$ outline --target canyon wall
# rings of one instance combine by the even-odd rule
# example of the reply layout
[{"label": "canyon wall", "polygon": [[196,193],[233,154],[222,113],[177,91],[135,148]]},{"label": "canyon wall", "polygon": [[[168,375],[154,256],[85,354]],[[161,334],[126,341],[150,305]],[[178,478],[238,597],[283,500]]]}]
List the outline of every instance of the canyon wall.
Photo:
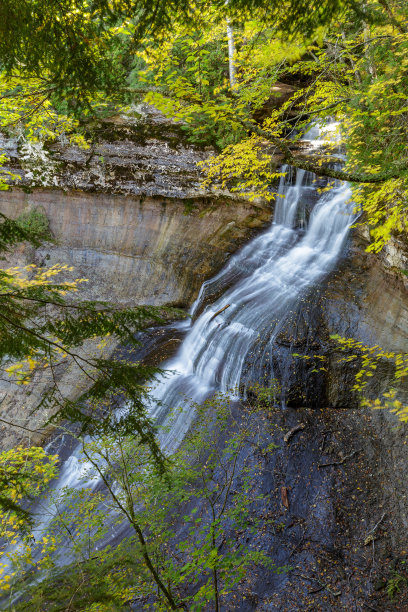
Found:
[{"label": "canyon wall", "polygon": [[[404,242],[394,238],[380,254],[367,253],[368,239],[361,227],[355,234],[347,256],[328,281],[322,296],[322,318],[328,336],[336,334],[357,339],[367,346],[380,345],[385,351],[406,353],[408,345],[408,280],[404,273],[408,259],[408,251]],[[359,402],[359,396],[351,391],[357,367],[340,361],[345,355],[331,346],[328,352],[327,400],[329,405],[342,411],[346,420],[352,425],[357,441],[356,445],[367,457],[372,459],[372,468],[382,483],[382,497],[379,501],[381,511],[386,513],[391,524],[390,530],[395,548],[401,550],[405,547],[408,524],[408,473],[406,467],[408,463],[407,423],[401,423],[390,410],[354,409]],[[396,383],[393,379],[393,367],[385,360],[379,364],[365,393],[372,398],[378,397],[391,388],[397,388],[399,398],[408,405],[408,385],[405,378]],[[361,433],[368,423],[370,436]]]},{"label": "canyon wall", "polygon": [[86,298],[107,300],[128,305],[140,303],[190,305],[204,280],[216,272],[232,252],[271,218],[271,208],[260,201],[252,203],[219,189],[202,190],[199,163],[208,157],[213,151],[190,146],[180,125],[167,119],[152,107],[144,105],[132,114],[110,118],[94,127],[93,141],[89,149],[81,149],[64,141],[50,144],[39,152],[34,146],[29,159],[21,153],[17,142],[3,139],[0,145],[9,157],[7,169],[21,177],[11,190],[0,193],[0,212],[15,219],[22,213],[40,207],[47,215],[53,240],[34,252],[26,247],[18,260],[47,266],[57,263],[66,263],[75,268],[73,275],[90,280],[80,293]]},{"label": "canyon wall", "polygon": [[[350,445],[343,454],[352,465],[343,468],[352,472],[354,463],[366,462],[367,475],[378,479],[376,520],[385,512],[388,523],[388,535],[391,539],[390,550],[404,550],[408,523],[408,460],[407,425],[400,422],[392,412],[361,407],[361,395],[353,389],[361,361],[347,359],[354,351],[341,351],[331,336],[336,334],[357,340],[370,347],[377,345],[386,351],[406,353],[408,344],[408,280],[403,272],[407,267],[408,249],[402,240],[394,238],[380,254],[366,252],[369,241],[364,225],[352,230],[346,252],[336,268],[322,284],[304,297],[298,307],[288,318],[278,337],[276,348],[277,373],[285,391],[287,404],[296,410],[300,407],[319,409],[323,407],[338,420],[338,430],[353,432]],[[408,405],[408,383],[403,379],[396,384],[393,378],[394,370],[391,361],[381,360],[363,394],[374,399],[393,387],[397,388],[399,398]]]},{"label": "canyon wall", "polygon": [[[288,487],[292,507],[285,520],[290,543],[292,525],[310,525],[311,542],[316,542],[315,556],[347,548],[349,539],[358,553],[345,558],[351,568],[360,554],[371,559],[371,551],[364,546],[364,538],[384,513],[382,536],[375,546],[384,559],[403,549],[408,520],[408,490],[406,430],[391,413],[359,408],[359,397],[351,390],[358,365],[345,363],[330,335],[339,334],[392,351],[405,351],[408,339],[408,306],[407,279],[401,271],[407,267],[408,254],[403,243],[394,239],[381,255],[369,254],[363,226],[353,231],[344,258],[323,283],[304,297],[280,330],[274,348],[274,372],[285,391],[288,409],[274,408],[268,418],[288,431],[301,420],[306,430],[288,444],[277,438],[278,448],[262,482],[262,493],[269,497],[273,517],[282,513],[279,500],[282,482]],[[37,249],[23,244],[8,258],[11,265],[66,263],[74,267],[72,277],[89,278],[78,296],[126,305],[144,304],[190,306],[204,280],[214,275],[233,252],[271,220],[272,208],[259,202],[252,203],[219,191],[201,191],[197,164],[211,152],[192,148],[183,141],[179,127],[154,114],[133,127],[118,119],[100,129],[101,141],[86,152],[67,146],[51,146],[49,154],[54,163],[53,187],[33,185],[10,142],[10,169],[23,174],[22,186],[0,194],[0,211],[13,218],[31,209],[40,208],[49,220],[52,239]],[[16,428],[3,422],[0,426],[0,448],[7,448],[19,442],[41,441],[48,432],[40,429],[49,414],[43,409],[30,413],[51,383],[49,372],[36,372],[34,383],[25,389],[0,380],[1,418],[28,429]],[[87,381],[73,364],[56,371],[62,394],[74,400],[86,387]],[[146,343],[144,354],[160,363],[163,351],[174,349],[179,341],[177,334],[160,336],[163,330],[158,329],[155,338]],[[280,558],[282,548],[280,535],[276,542],[277,560],[292,565],[304,552],[305,532],[299,529],[287,559]],[[368,392],[374,397],[386,390],[393,372],[383,363]],[[317,514],[321,515],[322,534],[316,539]],[[323,356],[322,369],[310,358],[315,355]],[[261,595],[266,580],[272,580],[270,571],[259,586]],[[348,565],[344,559],[336,556],[338,566]],[[319,470],[322,461],[333,470]],[[277,538],[273,520],[271,537]],[[400,393],[408,397],[402,384]],[[284,594],[295,592],[290,586]]]},{"label": "canyon wall", "polygon": [[[200,171],[197,164],[212,152],[189,146],[179,125],[170,122],[148,106],[136,117],[117,117],[106,121],[97,128],[98,141],[88,151],[59,142],[44,149],[49,166],[42,168],[39,161],[35,172],[35,150],[32,162],[23,161],[16,143],[9,140],[0,143],[10,158],[8,169],[22,177],[9,191],[0,191],[0,212],[14,219],[31,210],[39,209],[47,216],[52,238],[38,248],[22,243],[0,263],[1,267],[22,266],[33,263],[44,268],[61,262],[74,268],[60,279],[86,278],[75,298],[107,301],[128,306],[140,304],[171,305],[188,308],[195,299],[203,281],[215,274],[232,253],[271,220],[272,208],[260,202],[250,202],[219,190],[203,191],[200,186]],[[51,413],[43,408],[31,413],[53,381],[51,373],[47,370],[36,373],[33,383],[25,387],[14,385],[4,379],[0,381],[0,399],[1,403],[0,448],[7,448],[21,441],[39,441],[49,430],[40,429]],[[84,391],[89,382],[77,366],[71,364],[56,368],[55,372],[61,394],[73,400]],[[83,348],[88,355],[96,348],[90,344]],[[4,421],[20,425],[15,427]]]},{"label": "canyon wall", "polygon": [[24,245],[20,250],[22,260],[48,266],[58,263],[65,263],[74,267],[73,277],[90,279],[81,289],[81,295],[88,299],[100,299],[128,305],[142,303],[158,305],[175,304],[187,307],[192,303],[203,281],[214,274],[233,251],[252,235],[255,228],[262,227],[270,218],[270,208],[226,197],[185,200],[160,197],[143,197],[46,189],[38,189],[29,194],[14,187],[12,191],[0,192],[0,212],[14,219],[25,211],[39,207],[44,211],[48,219],[53,240],[34,250]]}]

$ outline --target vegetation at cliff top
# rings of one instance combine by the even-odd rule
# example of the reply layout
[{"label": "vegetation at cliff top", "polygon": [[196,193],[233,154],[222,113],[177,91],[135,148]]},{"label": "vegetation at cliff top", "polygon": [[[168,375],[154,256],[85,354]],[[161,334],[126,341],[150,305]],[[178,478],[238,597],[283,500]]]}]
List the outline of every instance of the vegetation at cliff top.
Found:
[{"label": "vegetation at cliff top", "polygon": [[[220,151],[203,166],[207,181],[254,197],[274,198],[274,187],[278,175],[274,156],[292,165],[353,182],[354,200],[363,209],[371,231],[373,251],[380,250],[393,234],[406,235],[407,158],[406,153],[408,10],[403,0],[369,0],[363,3],[346,0],[327,0],[315,3],[299,2],[267,3],[263,0],[189,3],[179,0],[171,3],[95,0],[66,0],[54,2],[20,0],[2,3],[0,18],[0,129],[24,139],[47,141],[61,137],[86,147],[85,125],[107,112],[116,112],[140,101],[150,101],[168,115],[182,121],[192,141],[215,144]],[[333,168],[339,149],[306,158],[298,154],[297,142],[313,121],[325,121],[329,116],[339,122],[339,142],[347,154],[344,169]],[[278,97],[280,81],[293,87],[292,94],[273,103],[274,91]]]}]

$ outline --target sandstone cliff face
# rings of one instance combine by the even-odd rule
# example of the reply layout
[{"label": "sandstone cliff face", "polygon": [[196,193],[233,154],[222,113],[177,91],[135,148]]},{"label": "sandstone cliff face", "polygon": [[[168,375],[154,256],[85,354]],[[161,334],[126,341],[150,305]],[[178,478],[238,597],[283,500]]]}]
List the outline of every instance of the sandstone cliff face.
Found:
[{"label": "sandstone cliff face", "polygon": [[391,241],[379,255],[369,253],[365,250],[369,243],[367,237],[362,230],[354,233],[347,256],[330,279],[326,293],[324,316],[331,331],[337,329],[339,334],[353,336],[368,345],[378,344],[386,350],[403,352],[407,350],[408,342],[408,278],[401,272],[407,267],[408,253],[403,243],[396,240]]},{"label": "sandstone cliff face", "polygon": [[[18,149],[16,142],[0,142],[10,159],[9,170],[21,175],[21,181],[9,191],[0,192],[0,212],[14,219],[31,208],[41,207],[47,216],[54,241],[37,250],[34,254],[29,250],[19,260],[32,259],[39,265],[66,263],[75,268],[73,275],[90,280],[81,293],[85,298],[109,300],[116,303],[129,304],[145,303],[159,305],[171,303],[187,306],[193,301],[202,282],[217,271],[231,253],[269,220],[271,215],[270,207],[217,191],[203,191],[200,186],[201,175],[198,164],[211,153],[187,144],[181,125],[168,120],[152,107],[144,104],[136,115],[118,116],[105,121],[96,128],[96,140],[88,151],[60,142],[46,146],[45,154],[49,162],[48,169],[41,168],[43,157],[38,161],[37,173],[33,168],[36,152],[28,162]],[[37,186],[41,182],[54,187],[43,188]]]},{"label": "sandstone cliff face", "polygon": [[0,211],[13,219],[28,209],[41,206],[49,221],[54,243],[48,243],[35,251],[25,253],[39,265],[52,265],[56,263],[66,263],[74,267],[73,277],[90,279],[82,288],[81,295],[90,299],[100,299],[129,305],[143,303],[158,305],[167,304],[190,305],[204,280],[215,273],[231,253],[258,228],[268,221],[271,215],[269,208],[261,208],[242,200],[201,198],[189,201],[188,205],[181,199],[139,197],[54,190],[36,190],[30,194],[14,189],[0,194]]},{"label": "sandstone cliff face", "polygon": [[[20,186],[0,193],[0,212],[12,218],[37,207],[46,214],[53,240],[36,249],[27,245],[20,245],[1,265],[25,265],[31,263],[46,267],[62,262],[74,268],[65,278],[88,278],[89,282],[82,284],[77,298],[108,301],[129,306],[138,304],[175,305],[188,308],[195,298],[203,281],[216,273],[232,252],[270,220],[272,208],[223,193],[203,192],[200,187],[200,171],[196,164],[210,154],[186,144],[180,126],[169,122],[153,109],[145,109],[144,115],[135,121],[118,117],[103,124],[98,130],[98,141],[88,152],[62,144],[48,146],[47,154],[51,162],[46,182],[54,187],[36,187],[37,176],[22,161],[15,142],[2,143],[11,159],[9,168],[23,177]],[[3,423],[0,430],[0,448],[10,447],[23,439],[38,441],[44,433],[40,428],[49,415],[43,410],[29,414],[51,382],[48,372],[36,373],[35,382],[24,389],[0,380],[1,413],[3,418],[29,429],[12,428]],[[63,394],[71,399],[79,396],[87,383],[78,368],[72,365],[58,369],[58,383]]]}]

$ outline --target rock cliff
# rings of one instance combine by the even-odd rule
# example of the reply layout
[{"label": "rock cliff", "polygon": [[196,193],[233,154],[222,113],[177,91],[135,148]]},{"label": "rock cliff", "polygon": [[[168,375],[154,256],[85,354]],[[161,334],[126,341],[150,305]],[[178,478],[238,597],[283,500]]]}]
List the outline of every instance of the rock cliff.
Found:
[{"label": "rock cliff", "polygon": [[[137,118],[116,117],[101,124],[96,131],[98,140],[88,152],[62,143],[46,147],[46,158],[51,164],[39,174],[22,158],[16,142],[3,141],[3,147],[10,159],[9,169],[21,175],[22,181],[8,191],[0,191],[0,212],[12,218],[33,209],[40,208],[48,219],[52,240],[35,249],[23,243],[2,262],[2,266],[35,264],[46,267],[63,262],[75,269],[64,278],[88,278],[89,282],[82,284],[79,299],[97,299],[130,306],[138,304],[171,305],[188,308],[194,300],[203,281],[216,273],[231,253],[267,223],[272,215],[270,206],[234,197],[227,193],[204,192],[200,187],[200,171],[196,164],[210,154],[187,144],[180,125],[171,123],[153,109],[144,108]],[[2,423],[0,447],[8,447],[24,439],[39,440],[44,432],[38,430],[49,415],[42,410],[31,416],[30,411],[50,383],[46,373],[37,373],[34,383],[26,388],[17,387],[5,381],[0,381],[0,396],[2,417],[29,429],[14,428]],[[64,395],[74,399],[83,391],[86,381],[77,367],[71,366],[58,371],[58,383]]]},{"label": "rock cliff", "polygon": [[[360,230],[355,234],[347,257],[329,280],[322,296],[322,318],[328,334],[336,333],[357,339],[368,346],[380,345],[385,351],[406,353],[408,344],[408,287],[407,278],[402,272],[405,268],[408,255],[406,247],[402,241],[393,239],[381,255],[368,254],[365,249],[368,244],[366,235]],[[392,521],[391,532],[396,548],[403,549],[405,545],[405,536],[408,525],[408,475],[406,467],[408,463],[407,426],[403,424],[388,410],[381,411],[368,409],[350,410],[358,404],[358,397],[350,391],[355,370],[340,361],[338,353],[333,346],[330,351],[327,384],[327,397],[329,405],[343,409],[349,422],[353,423],[357,441],[365,422],[370,424],[371,437],[364,436],[357,444],[367,456],[376,457],[376,472],[382,483],[382,499],[380,503]],[[395,388],[395,382],[391,380],[393,371],[387,362],[379,364],[372,384],[368,386],[367,394],[372,397],[379,396],[391,386]],[[398,396],[408,404],[408,386],[406,380],[401,380],[398,385]]]},{"label": "rock cliff", "polygon": [[[374,410],[360,407],[360,396],[352,389],[359,366],[356,361],[346,362],[347,353],[342,352],[329,336],[336,334],[357,340],[368,346],[378,345],[389,352],[406,352],[408,344],[408,282],[402,271],[406,268],[407,248],[401,240],[394,239],[381,254],[367,253],[368,240],[365,227],[353,230],[344,258],[320,287],[304,297],[296,311],[290,315],[277,340],[276,347],[277,372],[285,392],[287,404],[296,409],[324,407],[338,419],[342,429],[353,432],[343,456],[357,454],[350,459],[352,466],[343,468],[352,473],[354,463],[361,460],[367,464],[368,476],[377,478],[378,519],[384,512],[388,520],[387,536],[392,542],[389,549],[402,550],[405,546],[405,536],[408,525],[408,476],[406,468],[408,462],[407,429],[389,410]],[[387,361],[379,363],[371,382],[365,390],[365,394],[374,399],[394,385],[393,369]],[[402,379],[398,386],[399,397],[408,404],[408,384]],[[322,361],[314,359],[316,355],[322,356]]]},{"label": "rock cliff", "polygon": [[[305,295],[295,312],[289,316],[276,341],[274,370],[284,389],[289,409],[272,417],[287,430],[301,420],[307,425],[305,433],[286,448],[283,444],[265,473],[264,493],[270,494],[273,515],[280,511],[275,505],[283,481],[293,495],[293,516],[289,512],[283,529],[304,525],[311,530],[278,537],[274,526],[268,537],[280,563],[304,563],[305,572],[311,557],[305,556],[305,547],[314,542],[313,560],[327,551],[328,567],[336,566],[338,573],[346,562],[352,567],[361,556],[368,568],[372,557],[364,546],[364,538],[384,513],[380,541],[376,545],[382,564],[389,554],[402,549],[408,522],[408,491],[406,431],[390,413],[359,409],[359,398],[351,391],[355,367],[340,360],[341,355],[329,336],[336,333],[393,351],[406,351],[408,336],[408,305],[407,278],[400,272],[407,267],[408,255],[402,242],[393,241],[381,256],[366,253],[365,231],[361,228],[350,238],[348,250],[336,270],[311,295]],[[36,249],[23,245],[12,255],[13,264],[35,263],[44,267],[61,261],[74,266],[73,276],[90,278],[81,295],[128,305],[140,303],[190,306],[204,280],[215,274],[230,254],[270,220],[271,208],[223,193],[204,193],[200,190],[197,163],[209,153],[184,144],[180,128],[154,113],[130,126],[120,118],[100,127],[100,140],[88,153],[65,145],[48,148],[53,164],[53,187],[35,187],[21,166],[13,144],[8,143],[11,160],[10,168],[23,174],[23,187],[0,193],[0,211],[13,218],[32,208],[41,207],[48,219],[53,240]],[[50,382],[38,374],[33,386],[23,390],[1,381],[2,416],[34,431],[47,416],[43,411],[31,416],[30,409]],[[179,337],[158,330],[157,338],[146,343],[145,354],[156,362],[178,344]],[[266,589],[270,573],[257,586],[260,602],[271,596],[271,606],[287,601],[294,593],[291,582],[275,597],[281,587],[275,583]],[[74,398],[86,383],[72,366],[58,373],[62,392]],[[21,430],[1,425],[1,446],[6,447],[27,438],[38,441],[42,432]],[[354,587],[369,572],[365,565],[358,568],[358,581],[351,589],[349,575],[343,578],[344,606],[352,605]],[[384,365],[369,391],[374,395],[386,389],[391,373]],[[319,354],[326,358],[324,369],[317,371],[314,362],[293,356],[293,352],[308,356]],[[315,536],[315,514],[326,511],[320,536]],[[287,557],[281,558],[282,541],[290,544]],[[308,579],[302,576],[304,597],[310,593]],[[336,557],[336,550],[349,547],[351,553]],[[328,475],[319,469],[323,456]],[[261,608],[248,603],[247,610]],[[314,604],[325,606],[324,599]]]},{"label": "rock cliff", "polygon": [[[231,252],[251,236],[254,229],[262,227],[271,217],[270,207],[260,203],[252,203],[221,192],[203,191],[200,186],[200,171],[198,165],[210,152],[188,145],[180,124],[169,121],[154,109],[145,105],[136,116],[118,116],[105,121],[95,128],[94,143],[88,151],[59,142],[46,146],[44,153],[49,162],[48,175],[34,170],[35,154],[27,161],[18,149],[16,142],[6,141],[2,145],[10,160],[8,169],[22,178],[10,191],[0,192],[0,211],[13,219],[30,209],[41,207],[49,221],[53,242],[33,252],[27,248],[18,261],[32,260],[40,266],[63,262],[75,267],[75,276],[90,279],[83,292],[83,297],[129,304],[144,303],[159,305],[170,303],[187,306],[192,302],[202,282],[217,271]],[[45,162],[42,156],[36,166]]]},{"label": "rock cliff", "polygon": [[38,189],[28,194],[20,189],[0,193],[0,211],[13,218],[32,208],[41,207],[48,219],[53,241],[33,251],[27,247],[21,253],[22,261],[31,259],[38,265],[51,265],[55,263],[66,263],[74,267],[73,276],[90,279],[81,293],[86,298],[108,300],[116,303],[129,304],[146,303],[158,305],[173,303],[187,307],[191,304],[204,280],[216,272],[231,253],[270,218],[270,210],[247,202],[226,197],[215,199],[203,197],[185,201],[177,198],[124,196],[103,193],[97,194],[78,191],[64,191],[51,189]]}]

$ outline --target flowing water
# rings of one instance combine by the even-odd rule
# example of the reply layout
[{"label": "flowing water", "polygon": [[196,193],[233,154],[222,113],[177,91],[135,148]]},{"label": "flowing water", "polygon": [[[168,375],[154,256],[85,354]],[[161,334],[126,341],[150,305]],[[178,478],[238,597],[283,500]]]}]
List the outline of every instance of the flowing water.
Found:
[{"label": "flowing water", "polygon": [[[200,402],[215,391],[243,392],[242,385],[243,370],[255,345],[260,343],[264,345],[264,354],[257,366],[257,372],[266,365],[273,371],[271,364],[261,363],[272,359],[274,341],[287,315],[309,288],[319,282],[333,267],[342,249],[353,217],[352,207],[349,203],[351,192],[347,185],[340,185],[323,195],[315,205],[309,219],[298,215],[306,190],[314,190],[313,175],[297,170],[295,184],[282,179],[279,191],[285,198],[278,198],[274,221],[267,231],[253,240],[234,257],[220,274],[204,285],[192,310],[192,315],[199,311],[203,300],[218,287],[229,286],[218,299],[206,307],[191,327],[175,357],[163,365],[173,373],[159,381],[152,393],[157,402],[152,404],[152,413],[159,422],[163,422],[169,407],[177,407],[185,397],[184,408],[173,420],[171,430],[163,437],[162,444],[172,450],[181,442],[194,417],[190,402]],[[255,371],[251,382],[257,382]]]},{"label": "flowing water", "polygon": [[[260,361],[271,361],[274,351],[274,342],[288,314],[311,287],[319,283],[334,266],[343,248],[353,216],[353,207],[349,203],[351,192],[349,186],[340,183],[317,199],[310,215],[306,214],[305,200],[312,192],[316,194],[313,174],[285,167],[286,177],[281,178],[273,222],[265,232],[255,238],[233,257],[219,274],[203,285],[191,312],[191,320],[177,324],[186,331],[185,338],[175,356],[161,366],[169,372],[157,380],[152,392],[153,399],[149,408],[151,414],[159,423],[165,423],[171,408],[181,408],[171,418],[171,425],[161,437],[161,443],[168,453],[178,447],[194,419],[194,412],[190,402],[201,402],[216,391],[231,391],[236,394],[245,392],[245,383],[256,377],[256,372],[251,370],[250,355],[256,344],[262,339],[263,353]],[[83,476],[91,467],[83,462],[79,445],[66,458],[61,468],[59,479],[54,484],[54,491],[64,487],[100,486],[100,480],[91,477],[84,483]],[[50,518],[45,511],[37,526],[37,535],[46,531]],[[122,533],[111,533],[111,539],[122,537],[125,532],[125,527]],[[65,564],[71,559],[67,549],[63,556]],[[47,506],[47,500],[42,500],[41,507]]]}]

